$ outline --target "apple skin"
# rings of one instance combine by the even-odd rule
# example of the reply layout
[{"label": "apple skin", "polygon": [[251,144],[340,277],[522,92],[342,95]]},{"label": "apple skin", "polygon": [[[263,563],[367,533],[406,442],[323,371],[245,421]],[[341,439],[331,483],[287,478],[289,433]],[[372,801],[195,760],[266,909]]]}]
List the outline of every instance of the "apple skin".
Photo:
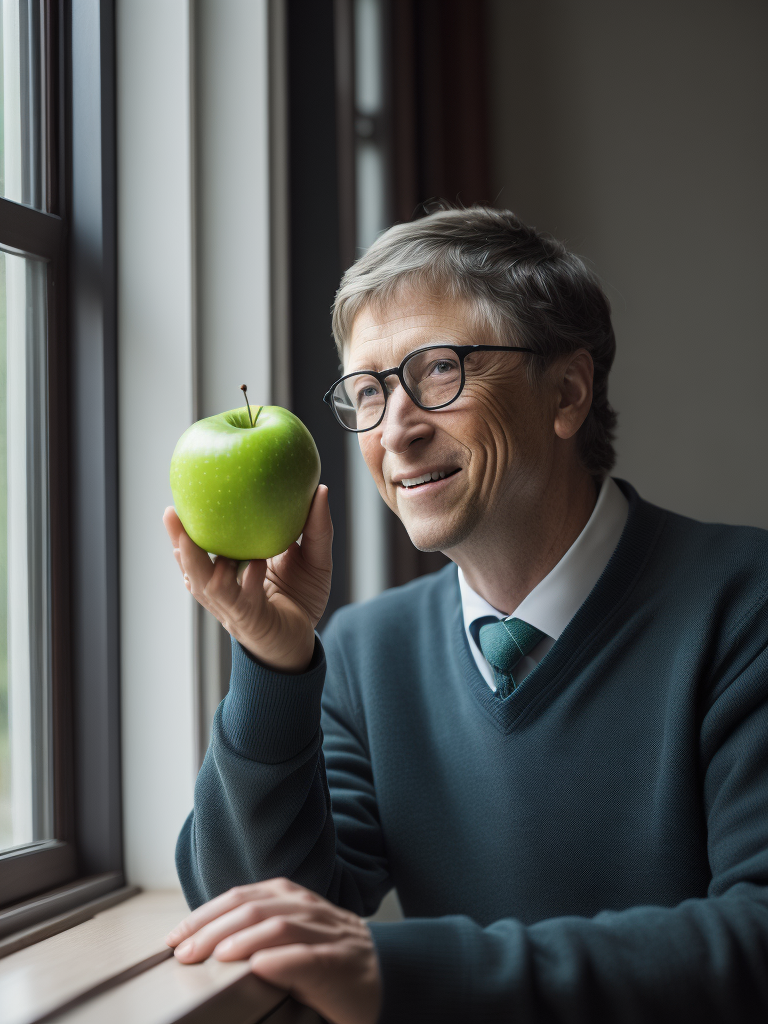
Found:
[{"label": "apple skin", "polygon": [[320,476],[320,459],[313,438],[302,422],[291,412],[279,406],[251,407],[255,425],[251,428],[246,408],[235,409],[197,421],[180,437],[171,459],[170,482],[176,511],[189,537],[205,551],[241,561],[272,557],[286,550],[301,535]]}]

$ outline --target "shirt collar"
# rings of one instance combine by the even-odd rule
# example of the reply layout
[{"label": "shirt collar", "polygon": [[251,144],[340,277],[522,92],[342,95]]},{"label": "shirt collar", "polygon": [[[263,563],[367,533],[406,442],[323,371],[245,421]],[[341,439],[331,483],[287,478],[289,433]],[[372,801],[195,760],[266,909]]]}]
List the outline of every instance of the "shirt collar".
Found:
[{"label": "shirt collar", "polygon": [[[602,484],[594,510],[583,530],[565,554],[549,573],[526,597],[512,614],[532,625],[556,640],[589,594],[605,568],[617,545],[627,519],[629,503],[613,478],[607,477]],[[504,613],[493,607],[470,587],[459,567],[458,574],[465,630],[469,636],[469,625],[478,617],[489,615],[504,618]]]}]

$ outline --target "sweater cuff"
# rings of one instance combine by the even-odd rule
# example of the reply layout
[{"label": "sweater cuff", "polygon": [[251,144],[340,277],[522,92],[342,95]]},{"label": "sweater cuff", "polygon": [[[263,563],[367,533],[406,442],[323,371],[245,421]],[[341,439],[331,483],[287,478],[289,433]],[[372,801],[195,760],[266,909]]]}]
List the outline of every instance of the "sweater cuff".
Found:
[{"label": "sweater cuff", "polygon": [[[428,1021],[471,1020],[473,1014],[464,1017],[466,986],[461,931],[447,926],[451,918],[435,919],[411,919],[394,923],[368,922],[378,956],[384,998],[378,1024],[423,1024]],[[455,1008],[457,1012],[455,1019],[452,1012]]]},{"label": "sweater cuff", "polygon": [[316,636],[312,659],[305,673],[291,675],[272,670],[263,665],[236,641],[232,639],[232,668],[229,691],[222,705],[221,720],[222,730],[227,744],[243,757],[263,764],[278,764],[291,759],[308,746],[319,730],[321,699],[326,669],[326,660],[320,639]]}]

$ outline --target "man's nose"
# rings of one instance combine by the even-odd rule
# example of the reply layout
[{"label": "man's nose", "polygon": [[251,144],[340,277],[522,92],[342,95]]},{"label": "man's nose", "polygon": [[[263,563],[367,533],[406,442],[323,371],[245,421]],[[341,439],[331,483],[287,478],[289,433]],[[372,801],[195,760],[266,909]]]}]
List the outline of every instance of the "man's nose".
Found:
[{"label": "man's nose", "polygon": [[435,431],[429,420],[427,412],[414,403],[400,384],[397,381],[387,400],[387,406],[382,426],[381,444],[389,452],[399,454],[405,452],[416,440],[428,440]]}]

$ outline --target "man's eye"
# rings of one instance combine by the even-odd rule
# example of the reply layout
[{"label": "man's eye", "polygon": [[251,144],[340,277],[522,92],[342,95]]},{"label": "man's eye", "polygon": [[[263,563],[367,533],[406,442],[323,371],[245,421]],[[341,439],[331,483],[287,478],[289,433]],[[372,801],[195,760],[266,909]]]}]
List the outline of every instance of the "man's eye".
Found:
[{"label": "man's eye", "polygon": [[356,390],[355,398],[358,406],[362,404],[366,401],[374,400],[380,397],[381,393],[381,390],[379,386],[374,384],[368,384]]},{"label": "man's eye", "polygon": [[428,370],[427,376],[431,375],[438,376],[456,373],[457,367],[455,363],[446,359],[442,359],[434,362]]}]

